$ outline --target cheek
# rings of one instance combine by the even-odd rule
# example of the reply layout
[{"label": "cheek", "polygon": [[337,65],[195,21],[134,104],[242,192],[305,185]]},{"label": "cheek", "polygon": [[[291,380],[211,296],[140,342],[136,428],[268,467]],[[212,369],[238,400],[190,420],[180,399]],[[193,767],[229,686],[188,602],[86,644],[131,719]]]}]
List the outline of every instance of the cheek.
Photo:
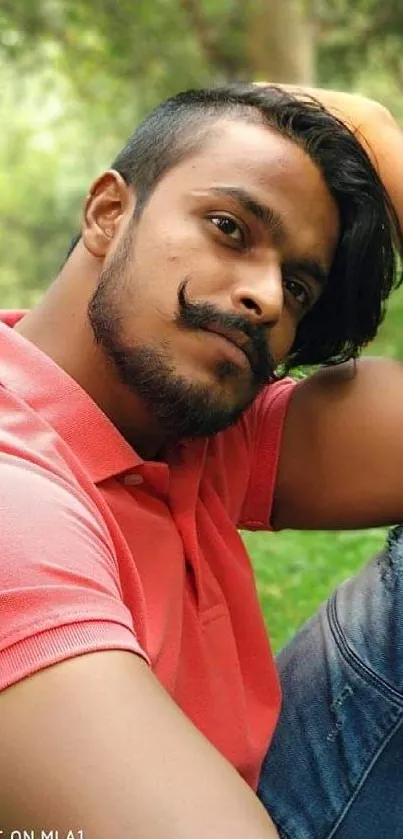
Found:
[{"label": "cheek", "polygon": [[195,273],[202,260],[203,252],[194,230],[194,225],[189,225],[180,220],[176,224],[170,223],[165,223],[155,228],[151,238],[146,230],[142,230],[138,240],[135,254],[136,272],[142,286],[146,286],[148,295],[161,300],[162,304],[169,305],[169,300],[174,296],[176,301],[177,290],[181,282],[189,276]]},{"label": "cheek", "polygon": [[131,304],[133,311],[149,319],[164,321],[171,320],[177,309],[178,301],[178,289],[181,283],[186,276],[186,269],[179,247],[174,245],[172,241],[159,239],[151,247],[148,241],[140,240],[137,245],[128,285],[130,290]]},{"label": "cheek", "polygon": [[297,323],[288,312],[284,312],[278,324],[270,331],[269,343],[270,351],[274,362],[277,365],[285,360],[294,342],[297,328]]},{"label": "cheek", "polygon": [[153,261],[161,263],[182,261],[190,256],[199,248],[201,243],[200,226],[194,217],[184,218],[182,214],[174,211],[169,212],[164,208],[159,211],[158,216],[151,222],[151,219],[145,219],[140,224],[137,245],[137,251],[149,264]]}]

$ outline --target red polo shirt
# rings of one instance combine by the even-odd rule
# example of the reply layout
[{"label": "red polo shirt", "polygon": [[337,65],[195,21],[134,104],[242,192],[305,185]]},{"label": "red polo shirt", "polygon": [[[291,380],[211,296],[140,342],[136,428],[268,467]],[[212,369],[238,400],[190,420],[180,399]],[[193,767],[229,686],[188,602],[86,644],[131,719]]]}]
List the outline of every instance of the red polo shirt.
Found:
[{"label": "red polo shirt", "polygon": [[277,718],[280,701],[278,681],[257,597],[252,569],[237,528],[266,529],[269,523],[283,419],[293,385],[288,381],[270,386],[236,425],[212,438],[179,445],[170,452],[166,463],[143,461],[78,384],[32,344],[11,329],[22,313],[2,313],[0,328],[0,690],[56,662],[96,650],[119,649],[142,655],[179,706],[254,788]]}]

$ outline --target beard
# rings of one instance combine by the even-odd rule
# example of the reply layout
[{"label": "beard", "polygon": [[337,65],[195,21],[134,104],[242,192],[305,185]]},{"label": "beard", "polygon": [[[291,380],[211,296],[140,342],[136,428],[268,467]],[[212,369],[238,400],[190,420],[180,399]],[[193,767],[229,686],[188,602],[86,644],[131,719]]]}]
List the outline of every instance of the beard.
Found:
[{"label": "beard", "polygon": [[133,299],[133,278],[129,269],[133,258],[133,236],[129,230],[118,249],[100,275],[99,281],[88,306],[88,317],[96,343],[100,346],[108,362],[112,364],[121,382],[143,403],[166,437],[171,440],[211,436],[233,425],[254,400],[259,391],[273,379],[274,368],[267,344],[266,329],[260,325],[256,326],[241,316],[222,312],[210,303],[190,302],[186,296],[187,278],[178,287],[178,308],[172,317],[177,329],[196,331],[214,325],[243,331],[248,338],[251,349],[251,365],[247,387],[242,387],[243,395],[231,400],[219,384],[245,377],[245,372],[230,361],[217,362],[215,370],[218,386],[190,381],[176,372],[169,346],[150,342],[136,345],[128,345],[124,339],[125,299]]}]

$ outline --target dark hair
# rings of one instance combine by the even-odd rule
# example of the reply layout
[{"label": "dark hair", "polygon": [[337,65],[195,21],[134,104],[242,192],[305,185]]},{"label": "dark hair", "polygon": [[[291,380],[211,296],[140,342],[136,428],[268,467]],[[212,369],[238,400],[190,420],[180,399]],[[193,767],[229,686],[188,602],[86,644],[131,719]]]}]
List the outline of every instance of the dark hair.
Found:
[{"label": "dark hair", "polygon": [[334,364],[356,357],[360,351],[375,335],[384,315],[385,303],[391,291],[400,281],[394,243],[401,247],[402,239],[395,212],[382,183],[364,148],[349,129],[318,102],[310,97],[298,98],[272,85],[235,84],[211,89],[191,90],[172,97],[158,106],[141,124],[111,166],[136,188],[136,216],[141,212],[156,185],[166,172],[199,149],[217,121],[224,117],[246,120],[269,126],[299,145],[317,165],[339,209],[341,230],[339,242],[327,285],[319,301],[299,326],[295,341],[286,363],[288,369],[295,365]]}]

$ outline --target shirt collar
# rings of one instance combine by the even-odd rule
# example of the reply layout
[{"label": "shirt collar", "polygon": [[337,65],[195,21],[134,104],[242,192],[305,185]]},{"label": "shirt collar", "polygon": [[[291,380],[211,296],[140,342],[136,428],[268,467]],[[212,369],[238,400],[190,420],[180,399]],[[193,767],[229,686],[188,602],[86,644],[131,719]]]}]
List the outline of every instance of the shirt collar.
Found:
[{"label": "shirt collar", "polygon": [[25,315],[25,311],[0,311],[0,383],[20,398],[51,425],[73,451],[95,483],[99,483],[113,476],[132,470],[141,465],[143,461],[87,393],[63,370],[48,356],[12,328]]}]

